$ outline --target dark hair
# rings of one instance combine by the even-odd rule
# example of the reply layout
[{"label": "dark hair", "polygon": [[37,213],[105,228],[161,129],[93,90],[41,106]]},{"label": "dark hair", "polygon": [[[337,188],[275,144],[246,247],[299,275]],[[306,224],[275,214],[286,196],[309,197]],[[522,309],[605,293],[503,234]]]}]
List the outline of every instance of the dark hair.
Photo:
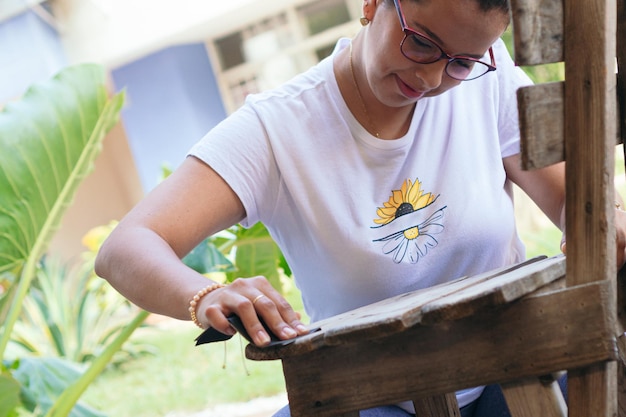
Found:
[{"label": "dark hair", "polygon": [[[478,3],[481,11],[485,12],[497,9],[508,15],[510,10],[509,0],[472,0]],[[393,0],[385,0],[386,5],[393,5]],[[424,0],[410,0],[418,2]],[[436,0],[430,0],[433,1],[438,1]]]}]

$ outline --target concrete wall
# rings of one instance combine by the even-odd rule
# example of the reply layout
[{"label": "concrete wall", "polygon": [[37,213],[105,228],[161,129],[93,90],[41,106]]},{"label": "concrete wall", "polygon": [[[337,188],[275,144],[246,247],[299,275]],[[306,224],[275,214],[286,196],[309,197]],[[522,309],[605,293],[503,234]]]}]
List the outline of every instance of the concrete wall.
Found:
[{"label": "concrete wall", "polygon": [[29,11],[13,17],[0,23],[0,103],[19,97],[25,90],[32,83],[46,80],[65,66],[67,61],[57,34],[52,28],[32,12]]},{"label": "concrete wall", "polygon": [[222,101],[204,44],[191,44],[171,47],[150,55],[115,70],[111,73],[116,90],[125,89],[127,94],[127,104],[123,110],[122,116],[134,159],[145,191],[149,191],[160,181],[162,165],[175,168],[182,162],[191,146],[226,116]]}]

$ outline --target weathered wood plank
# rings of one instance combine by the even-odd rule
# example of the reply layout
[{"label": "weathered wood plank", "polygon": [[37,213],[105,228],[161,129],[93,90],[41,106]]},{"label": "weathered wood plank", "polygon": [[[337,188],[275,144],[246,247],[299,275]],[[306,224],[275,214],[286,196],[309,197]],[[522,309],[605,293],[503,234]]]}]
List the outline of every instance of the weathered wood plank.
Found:
[{"label": "weathered wood plank", "polygon": [[449,393],[445,394],[415,399],[413,401],[416,416],[443,417],[460,417],[460,411],[455,393]]},{"label": "weathered wood plank", "polygon": [[564,95],[564,82],[555,82],[520,88],[517,93],[520,125],[522,167],[527,170],[545,167],[565,160],[564,139],[564,125],[563,121],[564,113],[563,99]]},{"label": "weathered wood plank", "polygon": [[557,381],[553,380],[549,383],[545,383],[536,378],[528,378],[523,380],[501,384],[504,395],[512,417],[526,417],[530,416],[553,417],[567,417],[567,407]]},{"label": "weathered wood plank", "polygon": [[617,3],[617,41],[616,41],[618,69],[617,84],[619,111],[619,119],[620,121],[618,130],[623,144],[625,142],[626,134],[626,9],[625,0],[618,0]]},{"label": "weathered wood plank", "polygon": [[[565,139],[567,188],[566,193],[566,224],[568,247],[566,283],[570,286],[601,280],[612,283],[611,296],[606,301],[606,307],[615,314],[617,310],[615,284],[616,269],[615,262],[614,213],[614,162],[613,153],[617,115],[616,110],[616,78],[614,73],[616,46],[616,13],[617,5],[615,0],[588,0],[581,2],[564,2],[565,29],[564,46],[565,70]],[[583,369],[568,369],[569,417],[606,416],[617,416],[616,366],[615,362],[596,364]]]},{"label": "weathered wood plank", "polygon": [[566,27],[573,27],[566,33],[565,66],[566,79],[565,88],[565,145],[567,165],[567,218],[566,225],[568,245],[567,285],[576,285],[595,280],[614,279],[617,273],[615,263],[615,243],[613,226],[614,216],[614,160],[613,156],[616,121],[616,78],[612,70],[615,64],[616,26],[615,15],[616,5],[615,0],[590,0],[583,2],[565,3]]},{"label": "weathered wood plank", "polygon": [[566,260],[564,256],[558,256],[497,276],[491,279],[456,292],[448,296],[431,301],[422,308],[420,323],[425,324],[433,324],[438,322],[456,320],[473,314],[481,309],[503,305],[520,298],[564,276]]},{"label": "weathered wood plank", "polygon": [[559,62],[563,61],[563,0],[511,0],[513,24],[515,61],[519,65],[533,65]]},{"label": "weathered wood plank", "polygon": [[[249,347],[250,360],[271,360],[290,355],[301,354],[328,345],[343,343],[349,343],[353,340],[379,338],[406,330],[421,320],[423,306],[436,300],[467,289],[475,285],[492,281],[496,277],[511,274],[518,270],[520,274],[533,273],[539,270],[547,270],[558,269],[562,260],[547,259],[543,256],[534,258],[518,264],[463,278],[436,286],[403,294],[312,324],[310,328],[321,328],[320,331],[299,338],[293,343],[287,346],[261,348]],[[522,279],[522,281],[534,280],[534,285],[520,284],[516,292],[519,297],[535,290],[540,284],[534,278]],[[541,282],[542,286],[557,277],[548,278],[548,274]],[[485,296],[491,296],[482,286],[478,294],[484,292]],[[501,281],[494,281],[491,287],[500,285]],[[476,292],[468,296],[476,298]],[[503,299],[494,297],[494,301]],[[498,291],[497,287],[490,292]],[[519,275],[513,276],[520,280]],[[520,287],[525,293],[520,293]]]},{"label": "weathered wood plank", "polygon": [[607,362],[603,363],[597,363],[583,369],[568,370],[568,385],[569,417],[575,417],[603,416],[610,417],[617,415],[617,386],[616,382],[617,370],[617,362]]},{"label": "weathered wood plank", "polygon": [[340,412],[442,394],[477,385],[516,380],[530,376],[547,374],[567,368],[577,368],[606,360],[614,360],[617,354],[614,333],[615,317],[606,310],[610,296],[609,283],[603,281],[539,296],[531,296],[504,306],[490,314],[478,314],[459,320],[431,326],[418,326],[384,339],[318,349],[303,356],[292,356],[282,359],[292,412],[296,409],[300,416],[330,417]]},{"label": "weathered wood plank", "polygon": [[617,365],[618,371],[618,417],[625,417],[626,415],[626,366],[622,361],[618,361]]},{"label": "weathered wood plank", "polygon": [[[522,168],[529,170],[543,168],[565,160],[564,107],[564,82],[553,82],[520,88],[517,93],[520,125]],[[619,144],[622,139],[616,134],[615,146]],[[616,129],[619,122],[616,118]]]},{"label": "weathered wood plank", "polygon": [[626,335],[624,332],[626,320],[626,267],[622,267],[619,271],[617,279],[617,284],[618,328],[616,334],[621,335],[618,338],[618,345],[619,357],[617,375],[617,380],[618,386],[617,390],[618,400],[618,417],[626,417]]},{"label": "weathered wood plank", "polygon": [[360,340],[368,340],[392,334],[390,324],[395,323],[394,332],[402,331],[419,323],[430,325],[445,320],[454,320],[468,316],[482,309],[491,308],[502,305],[531,293],[537,289],[563,276],[565,272],[565,257],[559,256],[507,270],[506,272],[490,276],[483,274],[477,275],[486,279],[474,280],[471,284],[461,286],[445,285],[413,295],[408,295],[402,300],[409,308],[399,309],[388,309],[400,303],[376,304],[361,310],[367,314],[326,327],[324,343],[328,345],[345,344]]}]

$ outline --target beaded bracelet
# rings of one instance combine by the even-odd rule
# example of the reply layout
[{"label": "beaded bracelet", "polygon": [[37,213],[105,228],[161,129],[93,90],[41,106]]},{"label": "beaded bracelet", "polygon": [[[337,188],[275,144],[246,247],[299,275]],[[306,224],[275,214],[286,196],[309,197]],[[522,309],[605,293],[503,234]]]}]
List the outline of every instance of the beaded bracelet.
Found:
[{"label": "beaded bracelet", "polygon": [[227,286],[224,284],[215,283],[217,284],[212,284],[198,291],[189,302],[189,311],[192,322],[202,329],[204,329],[203,325],[200,322],[197,317],[196,309],[201,299],[208,294],[213,291]]}]

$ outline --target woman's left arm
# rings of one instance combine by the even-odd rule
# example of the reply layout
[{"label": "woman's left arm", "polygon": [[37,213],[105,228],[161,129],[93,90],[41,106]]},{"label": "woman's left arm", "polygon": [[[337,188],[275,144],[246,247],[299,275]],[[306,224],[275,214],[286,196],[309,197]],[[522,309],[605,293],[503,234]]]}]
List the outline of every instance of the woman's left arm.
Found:
[{"label": "woman's left arm", "polygon": [[[508,177],[526,193],[548,217],[563,233],[563,238],[561,247],[565,254],[565,242],[565,163],[560,163],[536,170],[522,170],[521,165],[520,155],[518,154],[503,159],[504,166]],[[623,210],[624,204],[620,194],[615,190],[615,201],[619,206],[615,214],[616,246],[616,260],[618,268],[622,266],[626,260],[626,211]]]}]

